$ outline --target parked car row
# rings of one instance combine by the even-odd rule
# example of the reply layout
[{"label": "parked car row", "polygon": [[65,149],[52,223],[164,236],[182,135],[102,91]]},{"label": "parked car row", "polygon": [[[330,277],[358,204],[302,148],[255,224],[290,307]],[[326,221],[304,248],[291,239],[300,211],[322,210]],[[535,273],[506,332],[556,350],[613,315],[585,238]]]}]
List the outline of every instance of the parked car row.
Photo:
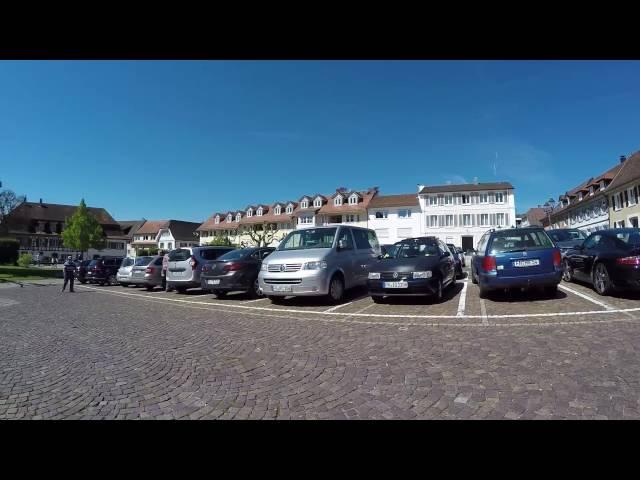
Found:
[{"label": "parked car row", "polygon": [[[442,301],[446,289],[452,287],[464,275],[465,259],[461,249],[431,236],[404,239],[392,245],[379,245],[375,232],[366,228],[342,225],[301,229],[289,233],[277,247],[236,248],[221,246],[200,246],[177,248],[167,254],[132,258],[107,257],[82,263],[77,274],[80,282],[145,286],[149,291],[158,286],[184,294],[188,288],[199,288],[221,298],[233,291],[245,292],[252,298],[266,296],[275,304],[290,296],[323,296],[332,304],[340,303],[348,289],[364,286],[376,304],[395,296],[432,296],[436,302]],[[591,283],[599,294],[606,295],[618,288],[640,288],[640,229],[615,229],[598,231],[587,237],[579,230],[544,230],[540,226],[508,229],[491,229],[483,235],[473,253],[469,267],[472,282],[478,285],[481,299],[496,290],[540,288],[553,297],[562,278],[567,282],[578,280]]]}]

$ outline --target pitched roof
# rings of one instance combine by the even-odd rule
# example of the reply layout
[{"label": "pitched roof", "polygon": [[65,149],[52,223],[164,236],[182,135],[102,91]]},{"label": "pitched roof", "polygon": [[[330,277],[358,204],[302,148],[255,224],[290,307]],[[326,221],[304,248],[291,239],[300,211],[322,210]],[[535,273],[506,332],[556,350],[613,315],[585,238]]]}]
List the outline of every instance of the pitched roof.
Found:
[{"label": "pitched roof", "polygon": [[369,208],[391,207],[412,206],[419,206],[418,195],[414,193],[411,194],[401,194],[395,195],[375,196],[369,204]]},{"label": "pitched roof", "polygon": [[620,165],[620,169],[617,174],[608,187],[609,190],[622,186],[634,180],[640,179],[640,151],[634,153],[629,157]]},{"label": "pitched roof", "polygon": [[544,208],[539,207],[535,207],[529,209],[523,216],[528,220],[530,225],[541,225],[542,220],[546,218],[547,215]]},{"label": "pitched roof", "polygon": [[170,220],[168,226],[175,240],[193,240],[198,236],[194,234],[201,223],[196,222],[192,222],[176,220]]},{"label": "pitched roof", "polygon": [[493,183],[461,184],[449,185],[425,186],[420,190],[419,194],[436,193],[445,193],[455,192],[476,191],[493,190],[508,189],[512,189],[514,188],[510,182],[495,182]]},{"label": "pitched roof", "polygon": [[[12,218],[19,219],[46,221],[63,222],[74,214],[79,206],[47,203],[24,202],[12,212]],[[93,214],[101,225],[118,225],[118,222],[103,208],[87,207],[88,211]]]},{"label": "pitched roof", "polygon": [[358,203],[353,205],[349,204],[348,202],[344,202],[341,206],[336,206],[332,201],[322,206],[319,211],[320,214],[340,214],[361,213],[365,213],[371,201],[377,195],[377,189],[369,189],[371,190],[358,192],[350,190],[346,196],[348,198],[351,194],[356,193],[358,194]]},{"label": "pitched roof", "polygon": [[161,228],[165,228],[169,224],[169,220],[164,220],[156,221],[148,220],[137,230],[136,234],[140,235],[143,234],[151,234],[156,235]]},{"label": "pitched roof", "polygon": [[144,224],[146,220],[134,220],[130,221],[118,221],[123,234],[124,235],[131,239],[138,229]]}]

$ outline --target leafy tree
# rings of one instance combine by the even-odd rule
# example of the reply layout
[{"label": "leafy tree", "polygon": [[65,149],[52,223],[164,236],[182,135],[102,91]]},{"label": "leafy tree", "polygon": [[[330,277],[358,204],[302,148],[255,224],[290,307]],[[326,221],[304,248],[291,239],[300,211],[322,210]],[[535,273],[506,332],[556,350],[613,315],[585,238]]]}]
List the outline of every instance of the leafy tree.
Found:
[{"label": "leafy tree", "polygon": [[225,237],[215,237],[207,243],[207,245],[212,246],[234,246],[234,244],[233,244],[228,236],[223,236]]},{"label": "leafy tree", "polygon": [[105,247],[105,242],[104,233],[102,228],[95,216],[88,211],[84,199],[82,199],[79,206],[71,217],[67,221],[67,225],[62,234],[63,242],[65,247],[80,251],[84,253],[90,248],[100,250]]},{"label": "leafy tree", "polygon": [[32,255],[27,253],[22,253],[19,257],[17,261],[18,265],[24,268],[27,268],[32,262]]},{"label": "leafy tree", "polygon": [[6,222],[11,212],[16,208],[26,201],[26,197],[17,195],[11,190],[6,189],[1,191],[0,192],[0,232],[6,229]]},{"label": "leafy tree", "polygon": [[284,235],[277,239],[277,235],[279,231],[276,223],[267,223],[263,225],[258,225],[247,230],[246,232],[250,238],[250,243],[242,242],[242,246],[248,246],[263,247],[268,246],[275,240],[282,240]]}]

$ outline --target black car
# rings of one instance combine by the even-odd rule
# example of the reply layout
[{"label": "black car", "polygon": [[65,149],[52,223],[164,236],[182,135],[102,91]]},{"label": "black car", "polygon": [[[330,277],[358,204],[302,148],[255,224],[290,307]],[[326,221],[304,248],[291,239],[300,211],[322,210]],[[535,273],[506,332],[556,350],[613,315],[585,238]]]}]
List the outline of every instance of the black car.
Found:
[{"label": "black car", "polygon": [[582,244],[587,237],[586,233],[579,229],[554,229],[550,230],[545,231],[556,245],[560,250],[563,257],[568,250],[572,249]]},{"label": "black car", "polygon": [[79,260],[75,262],[76,268],[77,266],[75,277],[81,284],[85,284],[87,281],[86,275],[88,266],[91,262],[91,260]]},{"label": "black car", "polygon": [[591,283],[598,294],[603,295],[608,295],[615,289],[640,289],[640,229],[634,228],[620,228],[597,231],[593,233],[579,246],[568,251],[565,255],[563,262],[563,279],[568,282],[575,280]]},{"label": "black car", "polygon": [[274,251],[273,247],[256,247],[233,250],[203,265],[200,277],[202,290],[213,292],[219,299],[232,291],[246,291],[253,299],[263,296],[258,283],[258,275],[261,268],[262,260]]},{"label": "black car", "polygon": [[101,285],[109,284],[110,285],[116,285],[118,284],[116,275],[124,257],[103,257],[101,258],[92,260],[87,267],[86,280],[90,283],[98,283]]},{"label": "black car", "polygon": [[460,251],[452,244],[446,244],[453,256],[456,263],[456,278],[463,278],[464,274],[462,269],[464,266],[464,258]]},{"label": "black car", "polygon": [[454,257],[444,243],[435,237],[421,237],[402,240],[396,244],[397,248],[392,257],[380,259],[369,271],[367,284],[369,294],[375,303],[382,303],[385,296],[434,296],[437,302],[442,301],[444,289],[455,284],[456,266]]}]

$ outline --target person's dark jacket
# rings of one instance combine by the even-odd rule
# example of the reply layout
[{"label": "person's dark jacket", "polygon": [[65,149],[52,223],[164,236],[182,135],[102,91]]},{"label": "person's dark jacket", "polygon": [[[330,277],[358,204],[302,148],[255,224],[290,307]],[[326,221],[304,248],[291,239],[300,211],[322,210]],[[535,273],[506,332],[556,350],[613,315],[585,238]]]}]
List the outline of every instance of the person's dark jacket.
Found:
[{"label": "person's dark jacket", "polygon": [[63,267],[64,273],[65,278],[73,278],[76,270],[76,266],[74,262],[69,260],[68,260],[64,263]]}]

